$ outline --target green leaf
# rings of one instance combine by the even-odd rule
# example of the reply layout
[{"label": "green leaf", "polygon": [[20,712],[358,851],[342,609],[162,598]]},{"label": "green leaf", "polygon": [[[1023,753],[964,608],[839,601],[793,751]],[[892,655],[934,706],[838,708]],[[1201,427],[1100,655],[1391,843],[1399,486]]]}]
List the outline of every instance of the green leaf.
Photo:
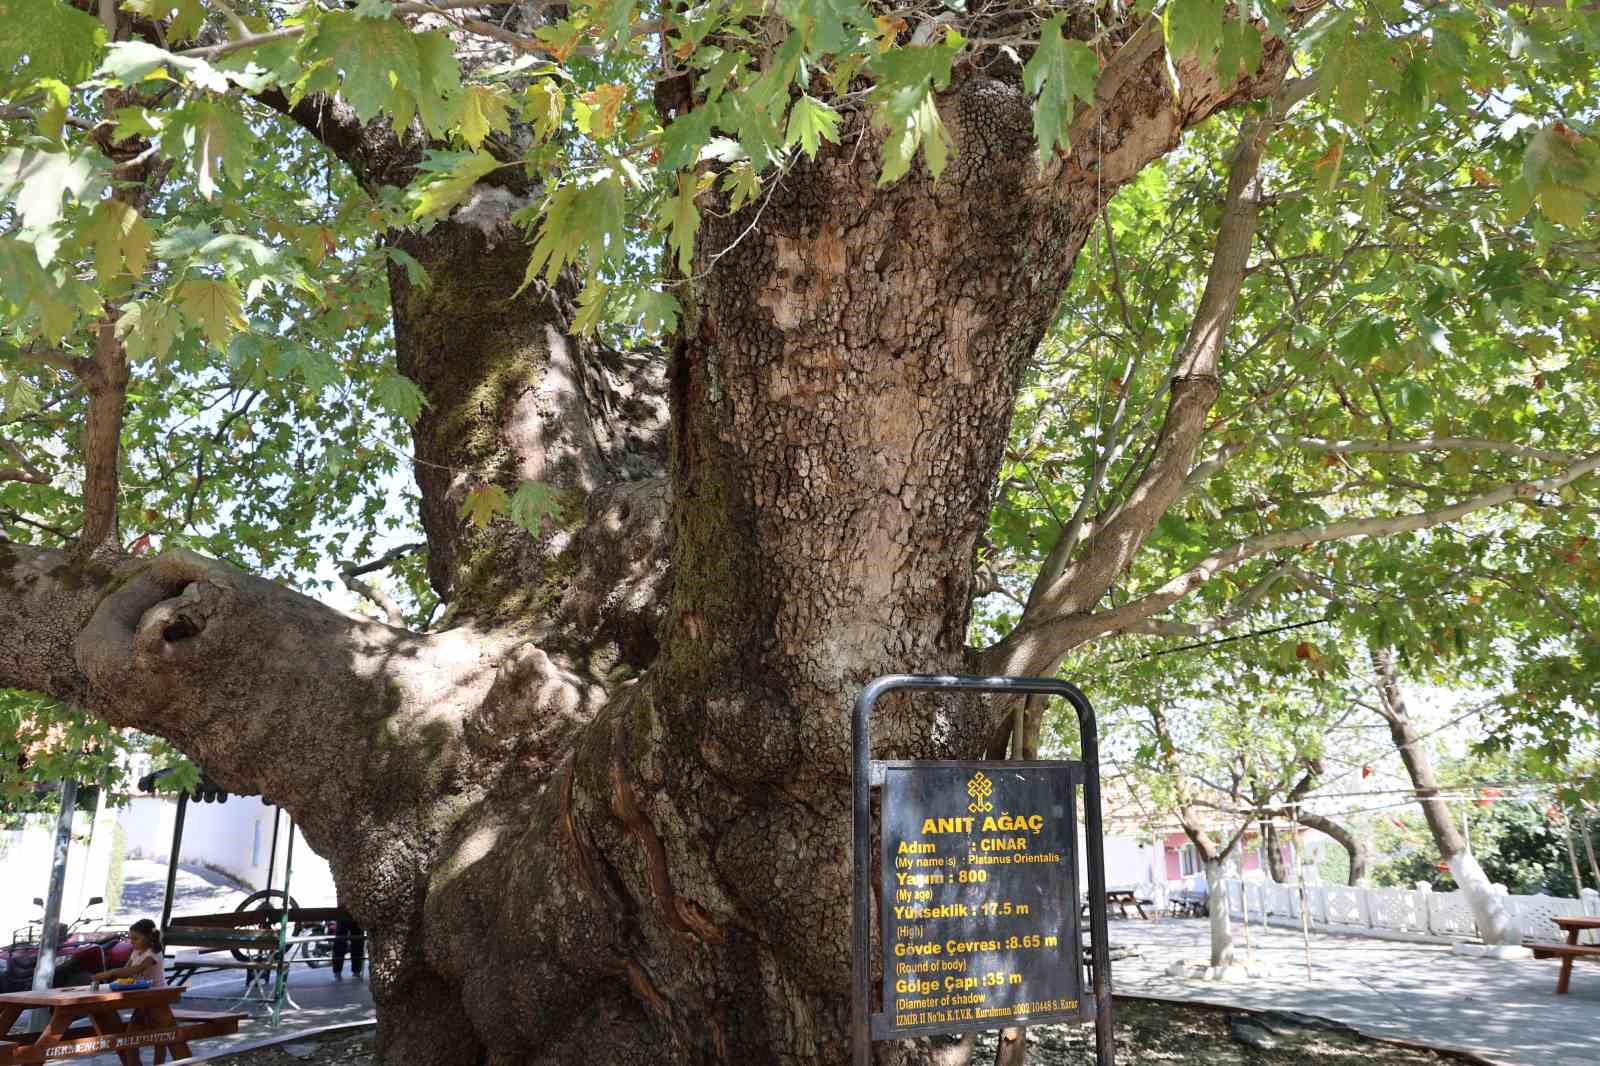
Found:
[{"label": "green leaf", "polygon": [[18,418],[37,410],[39,406],[39,393],[21,374],[13,374],[8,378],[0,375],[0,413],[6,416],[8,420]]},{"label": "green leaf", "polygon": [[113,114],[116,124],[113,133],[113,138],[120,141],[136,137],[154,137],[159,135],[162,121],[159,116],[141,107],[127,107],[117,109]]},{"label": "green leaf", "polygon": [[871,16],[864,6],[854,0],[789,0],[779,8],[813,50],[825,53],[841,53],[859,41],[872,25]]},{"label": "green leaf", "polygon": [[463,140],[473,149],[478,149],[491,131],[510,132],[510,121],[508,111],[509,102],[505,96],[493,88],[475,85],[468,88],[464,92],[460,127]]},{"label": "green leaf", "polygon": [[163,303],[140,301],[127,304],[114,327],[115,335],[123,344],[130,357],[136,362],[163,359],[170,350],[176,335],[179,316]]},{"label": "green leaf", "polygon": [[1399,409],[1412,418],[1421,420],[1427,417],[1432,407],[1430,390],[1426,383],[1412,378],[1401,379],[1396,388],[1396,395]]},{"label": "green leaf", "polygon": [[301,50],[308,61],[327,60],[342,74],[340,93],[364,122],[386,111],[392,115],[396,130],[402,130],[418,109],[412,90],[421,83],[421,56],[412,32],[398,20],[390,18],[365,18],[351,12],[331,11],[320,17]]},{"label": "green leaf", "polygon": [[[448,36],[437,31],[412,35],[412,43],[417,52],[419,79],[415,92],[416,111],[431,136],[440,137],[459,121],[465,105],[454,45]],[[403,97],[409,87],[402,84],[396,86],[397,93]]]},{"label": "green leaf", "polygon": [[673,119],[661,133],[659,171],[669,173],[693,165],[697,160],[703,147],[711,141],[719,112],[716,105],[708,103],[695,107]]},{"label": "green leaf", "polygon": [[409,424],[414,423],[420,415],[426,401],[423,394],[413,381],[399,373],[385,372],[378,377],[373,385],[374,397],[384,408]]},{"label": "green leaf", "polygon": [[525,90],[522,117],[533,124],[535,137],[540,141],[548,139],[560,126],[565,110],[565,95],[552,77],[535,78]]},{"label": "green leaf", "polygon": [[[936,108],[932,91],[925,89],[908,89],[901,92],[920,97],[919,101],[896,126],[892,126],[883,146],[883,168],[879,178],[879,185],[891,184],[908,172],[918,147],[922,148],[924,160],[935,180],[941,175],[953,145]],[[904,106],[903,102],[893,105],[891,111],[899,111]]]},{"label": "green leaf", "polygon": [[44,100],[36,122],[40,134],[50,141],[60,140],[65,123],[67,106],[70,101],[70,89],[66,84],[56,79],[45,78],[35,82],[35,88],[43,95]]},{"label": "green leaf", "polygon": [[102,284],[124,271],[137,278],[144,272],[154,232],[134,207],[109,198],[98,204],[84,232],[85,239],[94,247],[96,270]]},{"label": "green leaf", "polygon": [[814,158],[822,140],[838,144],[838,128],[841,116],[833,108],[808,94],[803,94],[793,105],[790,112],[785,147],[792,147],[798,142],[808,158]]},{"label": "green leaf", "polygon": [[1033,118],[1041,165],[1049,159],[1057,144],[1067,149],[1067,130],[1072,120],[1075,100],[1091,101],[1099,74],[1099,63],[1093,51],[1082,41],[1065,39],[1062,30],[1066,16],[1058,14],[1045,23],[1041,30],[1039,45],[1023,70],[1024,83],[1028,92],[1036,97]]},{"label": "green leaf", "polygon": [[535,536],[541,535],[543,518],[547,516],[560,521],[563,509],[557,491],[551,486],[539,481],[523,480],[519,485],[509,504],[509,515],[515,523]]},{"label": "green leaf", "polygon": [[579,294],[577,301],[577,312],[572,321],[572,331],[581,336],[588,336],[593,334],[604,319],[611,286],[601,280],[591,278]]},{"label": "green leaf", "polygon": [[678,301],[670,294],[653,289],[643,289],[634,284],[612,294],[608,318],[616,324],[630,326],[650,336],[657,336],[669,333],[676,328],[680,312]]},{"label": "green leaf", "polygon": [[696,176],[684,170],[678,174],[678,193],[665,203],[662,223],[669,229],[669,246],[677,255],[678,270],[686,276],[692,273],[695,235],[701,217],[695,203],[698,187]]},{"label": "green leaf", "polygon": [[428,160],[421,169],[424,175],[433,175],[427,183],[414,190],[413,218],[420,220],[444,214],[467,198],[471,189],[480,179],[500,166],[499,161],[484,151],[470,154],[450,153],[431,153]]},{"label": "green leaf", "polygon": [[623,183],[615,172],[608,172],[585,184],[563,184],[552,192],[546,204],[543,221],[519,292],[543,272],[547,283],[553,284],[560,271],[566,264],[577,260],[584,249],[589,248],[591,269],[603,259],[615,263],[621,262],[626,245]]},{"label": "green leaf", "polygon": [[226,93],[229,88],[227,77],[203,60],[179,56],[142,40],[111,43],[98,72],[101,76],[111,78],[125,85],[134,85],[152,76],[158,71],[172,71],[197,87],[211,92]]},{"label": "green leaf", "polygon": [[200,327],[209,341],[218,348],[223,348],[233,332],[247,329],[247,324],[242,315],[241,298],[237,286],[229,279],[196,278],[183,281],[176,289],[176,298],[186,317]]},{"label": "green leaf", "polygon": [[1225,19],[1222,30],[1217,70],[1219,77],[1224,84],[1229,83],[1239,77],[1252,75],[1259,67],[1263,54],[1263,44],[1260,32],[1247,19]]},{"label": "green leaf", "polygon": [[428,273],[421,263],[412,255],[395,245],[389,244],[384,246],[384,253],[386,257],[404,269],[409,283],[414,286],[426,286],[429,281]]},{"label": "green leaf", "polygon": [[747,160],[733,165],[723,177],[721,183],[723,190],[730,194],[730,211],[737,212],[760,193],[761,179],[751,164]]},{"label": "green leaf", "polygon": [[1600,149],[1562,123],[1556,123],[1537,132],[1530,140],[1523,156],[1522,183],[1535,199],[1544,215],[1552,221],[1571,227],[1582,226],[1592,196],[1600,195]]},{"label": "green leaf", "polygon": [[0,0],[0,82],[22,85],[43,78],[53,78],[70,84],[84,79],[93,68],[95,59],[105,39],[105,32],[99,20],[72,7],[63,0]]},{"label": "green leaf", "polygon": [[1590,198],[1582,190],[1568,186],[1551,183],[1541,188],[1537,201],[1540,209],[1551,221],[1574,228],[1581,226],[1588,211]]},{"label": "green leaf", "polygon": [[279,352],[278,371],[283,374],[298,373],[308,388],[314,392],[336,387],[345,380],[345,375],[337,363],[325,352],[298,345],[289,345]]},{"label": "green leaf", "polygon": [[1162,17],[1168,53],[1177,59],[1194,57],[1204,61],[1217,51],[1222,40],[1224,12],[1223,0],[1170,0]]},{"label": "green leaf", "polygon": [[198,97],[172,112],[162,138],[162,144],[168,155],[185,161],[187,169],[194,175],[200,196],[209,200],[219,191],[226,173],[241,179],[245,170],[244,160],[251,149],[254,138],[237,113],[226,104],[212,97]]},{"label": "green leaf", "polygon": [[479,528],[486,528],[496,515],[506,510],[508,503],[507,495],[502,487],[492,484],[477,485],[469,491],[458,513],[458,517],[470,520],[473,525]]},{"label": "green leaf", "polygon": [[25,227],[37,230],[53,224],[62,217],[64,196],[80,202],[93,198],[102,186],[103,178],[90,155],[20,149],[13,149],[0,156],[0,200],[14,196],[17,211]]},{"label": "green leaf", "polygon": [[166,40],[173,43],[192,40],[204,21],[206,11],[199,0],[123,0],[121,7],[125,10],[144,17],[148,22],[164,24]]}]

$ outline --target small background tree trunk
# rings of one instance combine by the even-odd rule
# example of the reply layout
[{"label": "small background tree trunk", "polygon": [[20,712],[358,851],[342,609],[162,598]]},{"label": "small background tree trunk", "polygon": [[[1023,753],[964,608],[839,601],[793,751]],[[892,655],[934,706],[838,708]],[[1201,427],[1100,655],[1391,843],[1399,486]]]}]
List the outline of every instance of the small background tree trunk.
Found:
[{"label": "small background tree trunk", "polygon": [[1208,907],[1210,923],[1210,940],[1211,950],[1210,965],[1219,969],[1231,965],[1234,960],[1233,942],[1224,877],[1224,867],[1222,859],[1208,859],[1203,862],[1208,889]]},{"label": "small background tree trunk", "polygon": [[1302,810],[1299,814],[1299,820],[1302,825],[1332,838],[1344,848],[1349,858],[1348,884],[1354,887],[1366,878],[1369,859],[1367,846],[1359,836],[1333,820]]},{"label": "small background tree trunk", "polygon": [[1280,884],[1287,883],[1287,872],[1283,862],[1279,835],[1274,823],[1270,819],[1264,821],[1264,847],[1267,857],[1268,868],[1273,881]]},{"label": "small background tree trunk", "polygon": [[1431,756],[1408,713],[1391,651],[1385,649],[1374,652],[1372,657],[1377,674],[1381,713],[1388,723],[1392,737],[1410,777],[1426,821],[1446,864],[1466,897],[1481,940],[1489,945],[1514,944],[1520,939],[1520,933],[1477,860],[1472,856],[1467,842],[1451,816],[1447,803],[1441,797]]}]

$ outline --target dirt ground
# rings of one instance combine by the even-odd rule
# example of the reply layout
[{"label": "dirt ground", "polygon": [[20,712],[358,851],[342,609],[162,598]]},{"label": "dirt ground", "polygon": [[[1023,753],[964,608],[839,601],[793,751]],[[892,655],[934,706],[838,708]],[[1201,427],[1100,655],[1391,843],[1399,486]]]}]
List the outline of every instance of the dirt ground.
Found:
[{"label": "dirt ground", "polygon": [[[1454,1056],[1375,1042],[1335,1025],[1328,1027],[1282,1015],[1263,1015],[1119,998],[1114,1009],[1118,1062],[1148,1066],[1452,1066],[1463,1061]],[[221,1066],[373,1066],[373,1035],[370,1029],[353,1036],[340,1035],[322,1041],[311,1039],[214,1060]],[[1095,1066],[1094,1029],[1090,1027],[1049,1026],[1030,1029],[1029,1066]],[[993,1061],[995,1033],[983,1035],[972,1063],[986,1066]],[[1236,1030],[1243,1036],[1273,1048],[1249,1046],[1233,1037]]]}]

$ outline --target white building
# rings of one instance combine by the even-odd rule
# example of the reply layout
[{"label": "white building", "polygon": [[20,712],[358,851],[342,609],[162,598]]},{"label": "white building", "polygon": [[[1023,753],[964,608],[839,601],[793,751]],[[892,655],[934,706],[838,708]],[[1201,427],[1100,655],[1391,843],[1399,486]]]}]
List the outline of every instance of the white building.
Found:
[{"label": "white building", "polygon": [[[260,797],[230,795],[224,803],[188,802],[179,859],[181,863],[199,865],[221,872],[252,891],[266,888],[270,865],[275,888],[282,888],[285,858],[288,850],[289,820],[286,812],[279,819],[276,863],[270,862],[275,808],[264,803]],[[178,803],[172,796],[135,795],[119,813],[129,857],[168,862]],[[334,882],[327,862],[312,850],[297,831],[293,848],[290,894],[301,906],[333,906],[337,902]],[[184,913],[181,897],[175,904],[175,913]]]}]

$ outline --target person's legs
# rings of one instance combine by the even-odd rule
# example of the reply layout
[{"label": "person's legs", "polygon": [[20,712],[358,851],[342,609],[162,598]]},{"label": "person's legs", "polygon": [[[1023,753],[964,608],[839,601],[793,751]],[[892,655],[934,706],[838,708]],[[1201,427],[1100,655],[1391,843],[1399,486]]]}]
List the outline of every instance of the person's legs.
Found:
[{"label": "person's legs", "polygon": [[[342,977],[345,957],[350,947],[350,928],[344,920],[335,921],[335,927],[332,945],[332,956],[331,967],[333,976],[337,979]],[[359,975],[361,967],[360,956],[356,955],[352,960],[355,974]]]},{"label": "person's legs", "polygon": [[362,926],[351,921],[350,926],[351,937],[350,944],[352,975],[358,978],[362,977],[365,960],[365,935]]}]

